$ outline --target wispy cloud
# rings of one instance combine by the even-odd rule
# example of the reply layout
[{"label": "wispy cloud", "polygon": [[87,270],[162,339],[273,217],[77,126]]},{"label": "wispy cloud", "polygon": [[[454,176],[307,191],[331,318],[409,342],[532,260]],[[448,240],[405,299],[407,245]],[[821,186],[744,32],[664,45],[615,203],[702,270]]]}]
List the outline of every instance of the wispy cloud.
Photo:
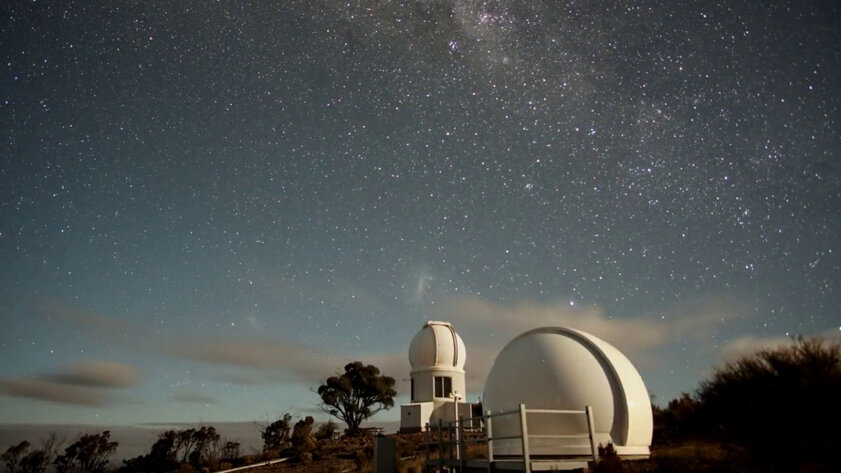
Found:
[{"label": "wispy cloud", "polygon": [[163,344],[164,352],[171,356],[213,365],[232,366],[276,374],[280,372],[290,372],[305,380],[312,380],[325,375],[330,357],[322,352],[289,341],[258,338],[229,338],[197,337],[191,339]]},{"label": "wispy cloud", "polygon": [[[684,338],[702,338],[719,325],[744,314],[744,308],[737,304],[712,301],[679,307],[660,317],[612,318],[595,306],[571,307],[567,304],[540,304],[532,302],[513,304],[495,304],[473,296],[447,299],[437,310],[447,320],[451,321],[466,340],[468,353],[466,367],[469,392],[480,392],[496,356],[509,340],[525,331],[542,326],[570,326],[593,334],[613,344],[640,366],[654,365],[656,350]],[[313,385],[342,370],[347,362],[357,360],[378,366],[382,372],[396,378],[399,393],[408,389],[409,367],[406,350],[351,356],[299,344],[293,341],[263,338],[206,338],[194,337],[164,344],[163,352],[171,356],[217,366],[229,366],[249,384],[260,383],[262,379],[269,380],[287,379]]]},{"label": "wispy cloud", "polygon": [[201,404],[214,404],[218,402],[215,398],[207,395],[195,392],[189,391],[182,391],[175,393],[171,396],[172,400],[179,402]]},{"label": "wispy cloud", "polygon": [[133,367],[123,363],[104,361],[92,361],[72,365],[62,368],[59,372],[47,376],[47,378],[55,382],[71,385],[93,387],[129,387],[137,384],[139,378],[137,370]]},{"label": "wispy cloud", "polygon": [[265,384],[272,381],[262,373],[258,371],[238,368],[234,367],[228,372],[221,374],[215,374],[210,376],[211,379],[218,382],[240,386],[257,386]]},{"label": "wispy cloud", "polygon": [[0,380],[0,392],[12,396],[23,398],[33,399],[55,403],[80,406],[95,407],[102,406],[108,403],[109,399],[102,393],[89,389],[80,388],[76,386],[52,381],[42,378],[7,378]]},{"label": "wispy cloud", "polygon": [[257,384],[285,379],[314,385],[335,374],[342,372],[345,364],[355,361],[376,365],[384,374],[394,377],[401,388],[408,379],[409,366],[406,352],[387,352],[360,356],[332,353],[315,347],[305,346],[286,340],[259,338],[197,338],[164,344],[164,352],[170,356],[211,365],[232,367],[240,370],[226,373],[220,380],[240,384]]},{"label": "wispy cloud", "polygon": [[43,316],[50,319],[54,318],[75,327],[113,334],[125,335],[136,334],[139,330],[130,324],[121,319],[108,315],[97,312],[88,308],[67,304],[57,300],[49,299],[38,302],[36,305],[38,312]]},{"label": "wispy cloud", "polygon": [[574,307],[566,303],[542,304],[531,302],[523,302],[515,304],[495,304],[473,296],[462,296],[445,301],[439,309],[446,319],[452,321],[468,344],[467,355],[468,389],[474,392],[482,389],[482,384],[496,356],[510,339],[530,329],[547,326],[568,326],[593,334],[615,346],[638,365],[647,366],[656,363],[652,352],[683,338],[700,338],[706,336],[719,325],[744,314],[745,310],[740,304],[709,301],[678,307],[659,317],[616,318],[608,316],[601,308],[594,306]]},{"label": "wispy cloud", "polygon": [[[787,336],[772,336],[768,337],[750,336],[742,336],[734,339],[725,344],[720,351],[720,357],[722,362],[732,362],[742,357],[750,355],[762,350],[769,350],[790,345],[794,343],[794,338]],[[841,342],[841,330],[829,330],[819,334],[818,337],[833,343],[837,343]]]},{"label": "wispy cloud", "polygon": [[132,387],[138,383],[139,377],[136,368],[126,364],[107,361],[91,361],[60,367],[53,372],[28,378],[10,378],[0,379],[0,393],[12,396],[56,403],[83,406],[102,406],[116,401],[112,389]]}]

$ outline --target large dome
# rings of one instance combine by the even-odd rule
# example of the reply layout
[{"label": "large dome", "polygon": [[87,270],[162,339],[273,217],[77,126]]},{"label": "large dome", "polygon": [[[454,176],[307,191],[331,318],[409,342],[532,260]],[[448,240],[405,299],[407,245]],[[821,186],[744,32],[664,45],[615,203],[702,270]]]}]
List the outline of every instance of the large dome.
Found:
[{"label": "large dome", "polygon": [[423,327],[412,339],[409,350],[409,359],[412,371],[424,370],[434,368],[445,368],[463,370],[466,357],[466,352],[463,340],[455,331],[451,324],[446,322],[431,321],[426,323]]},{"label": "large dome", "polygon": [[[529,409],[581,410],[589,404],[593,409],[597,442],[604,444],[612,442],[620,454],[635,455],[648,455],[653,428],[652,413],[648,392],[638,372],[624,355],[608,343],[592,335],[571,328],[545,327],[524,333],[510,341],[497,357],[486,381],[483,400],[485,409],[497,412],[515,409],[521,402]],[[586,421],[581,417],[540,414],[530,414],[527,420],[529,432],[538,435],[561,435],[587,432]],[[578,447],[544,439],[532,439],[532,449],[534,454],[575,454]],[[494,421],[494,435],[515,435],[519,433],[519,424],[502,417]],[[515,453],[516,442],[501,445],[500,454]]]}]

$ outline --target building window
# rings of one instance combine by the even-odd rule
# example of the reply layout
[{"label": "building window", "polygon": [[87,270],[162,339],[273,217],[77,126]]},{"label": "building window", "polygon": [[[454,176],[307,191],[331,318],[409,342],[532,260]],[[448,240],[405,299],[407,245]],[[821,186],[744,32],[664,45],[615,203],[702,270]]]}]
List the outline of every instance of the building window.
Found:
[{"label": "building window", "polygon": [[435,397],[442,398],[449,397],[452,392],[452,379],[449,377],[438,377],[434,377],[434,381]]},{"label": "building window", "polygon": [[414,401],[415,397],[415,385],[414,378],[411,378],[411,400]]}]

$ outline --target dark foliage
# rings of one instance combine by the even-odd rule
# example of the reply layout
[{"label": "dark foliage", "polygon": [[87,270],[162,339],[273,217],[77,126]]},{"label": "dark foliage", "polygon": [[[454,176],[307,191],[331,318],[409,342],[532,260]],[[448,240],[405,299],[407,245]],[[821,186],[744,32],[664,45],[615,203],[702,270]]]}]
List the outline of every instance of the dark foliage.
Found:
[{"label": "dark foliage", "polygon": [[841,418],[841,344],[825,345],[821,340],[798,338],[792,346],[762,351],[717,369],[710,380],[702,382],[697,392],[698,412],[696,418],[709,436],[735,449],[741,449],[751,458],[751,462],[766,471],[796,471],[804,468],[819,471],[841,471],[840,458],[835,452],[838,436],[837,420]]},{"label": "dark foliage", "polygon": [[38,449],[31,452],[20,460],[20,466],[22,473],[44,473],[50,462],[47,453],[43,450]]},{"label": "dark foliage", "polygon": [[230,441],[226,441],[221,449],[220,456],[220,461],[232,464],[238,462],[241,456],[240,446],[241,446],[239,442]]},{"label": "dark foliage", "polygon": [[277,454],[289,446],[289,438],[292,428],[292,416],[286,412],[281,418],[270,424],[260,429],[261,436],[264,443],[263,452],[270,455]]},{"label": "dark foliage", "polygon": [[396,392],[393,388],[395,383],[394,378],[380,374],[380,370],[371,364],[366,366],[357,361],[344,366],[345,372],[339,376],[330,377],[316,390],[322,400],[320,406],[323,411],[346,423],[348,427],[348,435],[357,435],[361,423],[383,409],[391,409]]},{"label": "dark foliage", "polygon": [[653,405],[654,427],[654,433],[653,444],[658,445],[669,445],[701,436],[702,425],[700,423],[701,419],[697,415],[700,403],[688,393],[683,393],[680,397],[669,402],[668,406],[664,410]]},{"label": "dark foliage", "polygon": [[132,459],[124,460],[124,465],[119,470],[123,472],[138,472],[161,473],[177,469],[180,463],[177,459],[178,451],[177,447],[179,434],[177,431],[171,430],[158,435],[160,436],[152,446],[149,454],[136,457]]},{"label": "dark foliage", "polygon": [[54,432],[49,434],[46,438],[41,439],[41,445],[39,449],[30,451],[27,455],[20,459],[19,467],[22,473],[44,473],[49,465],[53,462],[59,442]]},{"label": "dark foliage", "polygon": [[29,448],[31,444],[25,440],[16,445],[9,446],[7,450],[0,456],[0,459],[10,472],[8,473],[15,473],[15,470],[19,464],[21,459]]},{"label": "dark foliage", "polygon": [[333,438],[338,428],[335,422],[330,420],[321,424],[320,424],[317,430],[314,435],[317,440],[325,440]]},{"label": "dark foliage", "polygon": [[306,418],[299,421],[295,424],[290,440],[294,453],[298,460],[306,463],[312,460],[312,453],[315,449],[317,445],[312,432],[314,423],[313,417],[307,416]]},{"label": "dark foliage", "polygon": [[110,431],[104,431],[100,434],[90,434],[81,436],[78,440],[67,447],[64,454],[57,457],[54,462],[59,473],[69,472],[100,473],[104,471],[109,461],[108,458],[117,448],[118,442],[110,441]]},{"label": "dark foliage", "polygon": [[150,453],[124,461],[120,471],[126,473],[135,472],[162,473],[176,470],[185,465],[195,468],[208,467],[215,468],[218,464],[220,452],[219,443],[220,437],[213,426],[203,426],[198,429],[170,430],[160,434],[156,442],[152,445]]},{"label": "dark foliage", "polygon": [[612,442],[605,445],[599,445],[598,448],[599,462],[594,469],[594,473],[621,473],[626,471],[623,463],[619,458]]}]

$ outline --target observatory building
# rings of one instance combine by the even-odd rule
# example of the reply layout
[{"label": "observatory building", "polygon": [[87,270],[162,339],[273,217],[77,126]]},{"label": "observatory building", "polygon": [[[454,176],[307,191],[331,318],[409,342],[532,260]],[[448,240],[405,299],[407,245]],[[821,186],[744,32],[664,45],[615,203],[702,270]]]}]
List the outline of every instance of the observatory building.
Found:
[{"label": "observatory building", "polygon": [[[563,410],[580,410],[586,405],[592,406],[596,444],[612,443],[620,456],[648,456],[653,430],[652,410],[647,390],[638,372],[627,358],[613,346],[590,334],[570,328],[556,327],[544,327],[526,332],[511,340],[498,355],[486,380],[483,398],[485,411],[497,412],[512,410],[524,403],[528,409]],[[586,418],[553,414],[528,413],[529,442],[532,455],[561,456],[586,454],[589,447],[576,440],[541,437],[571,435],[587,432]],[[494,438],[519,435],[520,424],[510,417],[495,419],[493,425]],[[519,440],[494,442],[494,448],[497,455],[519,454],[521,448]]]},{"label": "observatory building", "polygon": [[466,352],[464,343],[451,324],[446,322],[428,321],[412,339],[409,349],[409,359],[411,367],[411,402],[401,406],[401,432],[422,431],[427,424],[437,423],[439,419],[446,422],[455,420],[460,416],[469,417],[471,411],[470,404],[460,401],[465,399],[466,390],[464,366],[466,358]]}]

